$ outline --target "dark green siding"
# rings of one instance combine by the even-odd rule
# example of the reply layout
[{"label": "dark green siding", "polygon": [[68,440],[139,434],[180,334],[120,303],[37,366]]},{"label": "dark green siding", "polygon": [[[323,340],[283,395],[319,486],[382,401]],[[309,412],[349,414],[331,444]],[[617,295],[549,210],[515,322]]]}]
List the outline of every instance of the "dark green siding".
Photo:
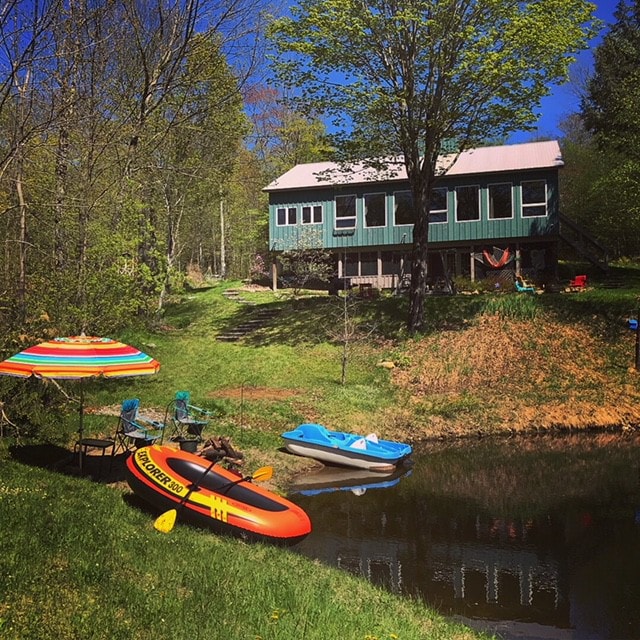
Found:
[{"label": "dark green siding", "polygon": [[[407,190],[408,184],[399,182],[392,182],[348,187],[298,190],[269,192],[270,248],[276,252],[300,246],[321,246],[328,249],[341,248],[380,247],[413,243],[413,225],[393,226],[393,192]],[[447,223],[431,223],[430,228],[430,242],[438,244],[464,244],[496,241],[548,239],[558,234],[558,170],[548,170],[513,174],[490,174],[443,180],[437,185],[448,189]],[[547,190],[547,216],[537,217],[522,217],[521,185],[522,181],[546,180]],[[478,186],[480,190],[480,220],[457,222],[455,218],[455,187]],[[489,219],[489,185],[505,183],[512,184],[513,219]],[[364,194],[386,193],[387,223],[384,227],[366,228],[364,224]],[[335,229],[335,195],[356,195],[356,229]],[[323,205],[323,224],[302,224],[302,206]],[[276,226],[276,214],[278,207],[297,207],[297,221],[296,225]]]}]

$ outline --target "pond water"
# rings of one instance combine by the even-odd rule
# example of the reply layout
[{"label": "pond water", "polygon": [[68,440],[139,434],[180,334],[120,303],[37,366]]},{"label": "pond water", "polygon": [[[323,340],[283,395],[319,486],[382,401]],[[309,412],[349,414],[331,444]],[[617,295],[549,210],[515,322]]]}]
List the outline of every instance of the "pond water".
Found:
[{"label": "pond water", "polygon": [[416,597],[442,613],[477,629],[487,630],[506,640],[640,640],[640,435],[598,435],[470,440],[462,443],[425,445],[413,453],[413,466],[391,476],[331,468],[299,478],[289,497],[308,512],[315,530],[296,547],[295,551],[366,578],[396,593]]}]

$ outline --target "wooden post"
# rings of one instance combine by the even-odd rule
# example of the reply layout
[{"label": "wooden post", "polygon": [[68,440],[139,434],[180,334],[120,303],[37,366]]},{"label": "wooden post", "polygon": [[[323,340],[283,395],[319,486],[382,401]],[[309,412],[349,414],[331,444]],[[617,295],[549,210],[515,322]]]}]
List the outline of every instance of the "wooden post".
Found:
[{"label": "wooden post", "polygon": [[277,291],[278,284],[277,281],[278,274],[277,265],[277,260],[275,256],[274,255],[272,262],[271,268],[272,286],[272,291]]},{"label": "wooden post", "polygon": [[640,306],[636,316],[637,320],[636,331],[635,330],[636,335],[635,346],[635,368],[637,371],[640,370]]}]

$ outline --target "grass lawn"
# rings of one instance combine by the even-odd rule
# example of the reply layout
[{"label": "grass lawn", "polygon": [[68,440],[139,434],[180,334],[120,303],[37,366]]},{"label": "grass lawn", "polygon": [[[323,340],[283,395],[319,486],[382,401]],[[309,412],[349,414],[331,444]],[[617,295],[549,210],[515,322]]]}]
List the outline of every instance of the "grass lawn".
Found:
[{"label": "grass lawn", "polygon": [[[635,334],[626,328],[626,319],[637,315],[640,287],[639,269],[619,269],[614,277],[623,287],[607,288],[592,278],[594,285],[584,292],[531,295],[512,293],[428,297],[426,301],[427,330],[420,337],[408,337],[404,330],[407,298],[386,296],[373,300],[349,299],[346,327],[343,300],[320,293],[294,300],[287,291],[242,290],[241,296],[248,304],[224,298],[224,290],[239,283],[227,283],[174,300],[154,334],[118,336],[153,354],[162,364],[161,372],[152,378],[90,385],[88,400],[94,407],[117,406],[126,395],[137,395],[145,406],[161,414],[177,389],[188,389],[197,403],[217,412],[217,431],[233,437],[244,448],[278,447],[279,434],[303,421],[317,421],[337,430],[376,431],[383,437],[414,441],[438,437],[538,431],[633,428],[640,423],[640,395],[635,360]],[[245,324],[266,310],[271,314],[266,322],[237,342],[222,342],[216,338],[233,327]],[[346,384],[340,384],[346,337]],[[394,368],[379,366],[391,362]]]},{"label": "grass lawn", "polygon": [[[428,298],[425,335],[410,338],[403,331],[407,300],[389,296],[371,300],[343,299],[314,294],[295,300],[286,293],[251,289],[240,292],[244,301],[226,299],[224,290],[241,283],[227,283],[175,297],[155,331],[112,336],[137,346],[161,361],[161,373],[145,378],[86,384],[86,433],[112,436],[120,404],[127,397],[139,397],[144,411],[162,417],[176,390],[190,390],[193,402],[217,413],[209,433],[230,436],[235,446],[245,453],[247,470],[270,464],[276,471],[270,488],[281,491],[292,474],[310,466],[307,460],[282,453],[279,434],[303,421],[317,421],[335,429],[376,432],[382,437],[418,442],[428,438],[556,430],[635,429],[640,423],[638,373],[634,367],[635,335],[624,326],[627,317],[637,317],[640,288],[637,269],[619,270],[622,287],[611,289],[595,283],[587,292],[532,295],[510,293]],[[179,525],[167,536],[153,530],[153,519],[120,480],[108,486],[21,462],[10,444],[28,444],[18,424],[0,442],[0,537],[0,637],[12,640],[38,638],[75,639],[217,638],[250,640],[336,638],[352,640],[476,638],[478,634],[448,623],[418,603],[392,596],[354,577],[297,556],[289,550],[226,539]],[[46,449],[71,443],[78,418],[72,403]],[[238,342],[221,342],[217,337],[268,310],[267,319]],[[340,382],[346,360],[346,384]],[[63,388],[73,394],[73,382]]]}]

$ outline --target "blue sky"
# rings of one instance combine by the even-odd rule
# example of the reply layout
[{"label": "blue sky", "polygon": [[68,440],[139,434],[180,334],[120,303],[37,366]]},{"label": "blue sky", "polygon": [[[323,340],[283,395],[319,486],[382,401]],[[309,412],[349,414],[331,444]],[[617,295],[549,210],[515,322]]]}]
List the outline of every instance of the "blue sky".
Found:
[{"label": "blue sky", "polygon": [[[543,100],[541,106],[541,117],[537,123],[537,130],[513,134],[509,139],[509,143],[525,142],[537,136],[554,137],[562,137],[557,125],[564,117],[579,110],[579,100],[570,84],[552,88],[552,94]],[[599,35],[591,41],[591,48],[578,55],[577,65],[592,67],[592,51],[600,41],[602,34],[608,32],[608,27],[614,20],[613,15],[619,0],[591,0],[597,5],[596,16],[605,23],[602,28]]]}]

